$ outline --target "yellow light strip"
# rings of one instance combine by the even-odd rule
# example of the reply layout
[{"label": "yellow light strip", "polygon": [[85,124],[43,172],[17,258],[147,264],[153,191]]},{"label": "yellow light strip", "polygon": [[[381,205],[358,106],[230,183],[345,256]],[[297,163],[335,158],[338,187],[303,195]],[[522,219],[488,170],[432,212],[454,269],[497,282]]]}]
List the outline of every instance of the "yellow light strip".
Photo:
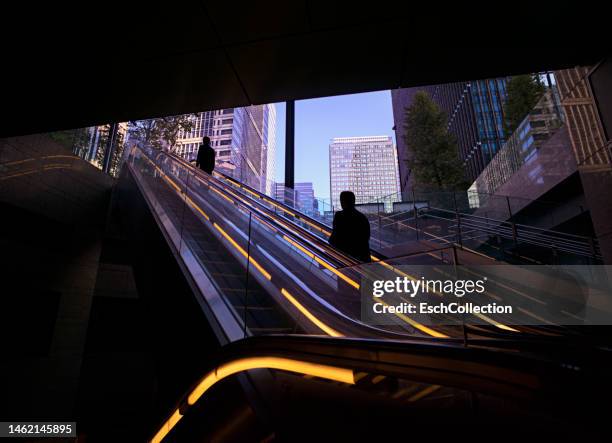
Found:
[{"label": "yellow light strip", "polygon": [[[395,313],[398,317],[407,323],[427,334],[436,338],[448,338],[448,336],[432,329],[424,325],[401,313]],[[374,298],[378,302],[386,306],[390,306],[380,299]]]},{"label": "yellow light strip", "polygon": [[274,232],[277,233],[278,231],[278,230],[267,222],[262,219],[258,217],[256,217],[259,222],[266,226]]},{"label": "yellow light strip", "polygon": [[371,384],[377,384],[384,380],[386,377],[382,375],[378,375],[373,378],[371,382],[373,383]]},{"label": "yellow light strip", "polygon": [[187,400],[189,405],[195,404],[202,395],[212,386],[219,381],[227,377],[240,372],[255,369],[270,369],[283,370],[349,384],[354,384],[354,375],[352,370],[348,369],[308,362],[288,358],[276,357],[252,357],[235,360],[220,366],[206,375],[196,387],[189,395]]},{"label": "yellow light strip", "polygon": [[331,232],[322,228],[311,222],[301,217],[299,217],[291,211],[281,206],[276,203],[271,201],[267,198],[257,193],[252,191],[246,187],[241,185],[237,182],[231,179],[227,178],[227,180],[232,182],[238,187],[257,198],[262,200],[295,217],[314,228],[327,235],[331,235]]},{"label": "yellow light strip", "polygon": [[360,289],[360,285],[355,281],[345,275],[318,257],[315,257],[315,260],[320,264],[333,273],[339,277],[347,283],[357,289]]},{"label": "yellow light strip", "polygon": [[175,188],[177,192],[182,193],[182,192],[179,186],[171,179],[164,173],[160,170],[162,172],[163,176],[163,177],[169,184]]},{"label": "yellow light strip", "polygon": [[220,226],[213,222],[213,224],[218,231],[241,253],[244,257],[249,259],[249,260],[256,268],[267,280],[271,280],[271,275],[255,260],[251,257],[249,257],[246,251],[239,245],[235,242],[233,238],[226,233]]},{"label": "yellow light strip", "polygon": [[177,409],[168,420],[164,423],[160,429],[150,442],[152,443],[160,443],[170,431],[178,422],[182,417],[178,409]]},{"label": "yellow light strip", "polygon": [[261,196],[258,194],[252,191],[245,187],[240,187],[243,189],[248,193],[256,197],[257,198],[261,199]]},{"label": "yellow light strip", "polygon": [[245,187],[238,185],[248,193],[259,199],[262,199],[268,203],[289,214],[297,218],[303,222],[307,224],[325,234],[330,235],[330,232],[301,217],[299,217],[291,211],[287,209],[252,191]]},{"label": "yellow light strip", "polygon": [[504,324],[498,322],[482,314],[478,313],[473,313],[474,316],[478,317],[487,322],[495,326],[500,329],[513,332],[519,332],[518,330]]},{"label": "yellow light strip", "polygon": [[208,215],[200,208],[200,206],[195,203],[190,197],[186,196],[186,198],[187,202],[203,216],[206,220],[210,221],[210,219]]},{"label": "yellow light strip", "polygon": [[301,217],[298,219],[316,229],[325,234],[330,235],[332,233],[316,225]]},{"label": "yellow light strip", "polygon": [[342,337],[343,335],[337,331],[332,328],[328,326],[316,317],[309,311],[290,294],[286,289],[282,288],[281,291],[282,295],[286,297],[296,308],[314,324],[328,335],[334,337]]},{"label": "yellow light strip", "polygon": [[417,401],[434,392],[441,388],[441,386],[439,385],[431,385],[418,392],[409,398],[408,399],[409,402],[413,402]]},{"label": "yellow light strip", "polygon": [[264,198],[264,200],[273,206],[276,207],[284,212],[285,212],[295,217],[296,215],[296,214],[277,204],[270,200],[266,198]]},{"label": "yellow light strip", "polygon": [[[33,174],[40,172],[39,168],[34,170],[32,170],[24,172],[1,177],[0,180],[5,180],[17,177]],[[63,166],[48,167],[48,166],[43,167],[42,170],[46,170],[63,169],[69,168],[71,166],[65,166],[61,165]]]},{"label": "yellow light strip", "polygon": [[349,284],[359,290],[360,285],[356,282],[337,270],[327,263],[292,240],[286,236],[283,236],[283,240],[284,239],[291,244],[326,268]]},{"label": "yellow light strip", "polygon": [[225,199],[231,203],[234,203],[234,201],[215,188],[214,187],[210,187],[210,189],[211,189]]},{"label": "yellow light strip", "polygon": [[290,243],[290,244],[294,246],[311,258],[315,259],[315,255],[304,248],[300,245],[296,243],[288,237],[287,236],[283,236],[283,239]]}]

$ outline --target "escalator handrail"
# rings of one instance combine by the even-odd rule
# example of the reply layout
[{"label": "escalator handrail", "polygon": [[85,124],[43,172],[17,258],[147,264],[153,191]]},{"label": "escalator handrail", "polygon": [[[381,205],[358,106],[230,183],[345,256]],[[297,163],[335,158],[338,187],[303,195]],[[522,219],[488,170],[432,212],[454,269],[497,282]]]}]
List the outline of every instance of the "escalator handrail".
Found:
[{"label": "escalator handrail", "polygon": [[[298,209],[294,208],[279,200],[276,200],[250,186],[240,182],[224,173],[217,171],[213,172],[219,175],[226,180],[231,181],[246,189],[251,193],[257,194],[261,199],[282,207],[283,209],[288,211],[297,215],[297,218],[309,224],[315,225],[319,228],[331,234],[332,227],[320,221],[305,214]],[[371,253],[381,260],[388,258],[371,247],[370,248]]]},{"label": "escalator handrail", "polygon": [[[340,312],[335,312],[335,315],[340,315],[344,320],[349,322],[350,324],[359,328],[366,328],[368,331],[377,333],[379,336],[383,336],[386,338],[395,340],[411,338],[419,340],[413,335],[406,332],[401,332],[381,329],[374,326],[363,323]],[[449,343],[462,341],[463,339],[446,337],[442,335],[437,339],[448,341]],[[145,158],[159,169],[154,160],[150,159],[148,153],[142,150],[140,151],[144,154]],[[293,234],[284,230],[280,225],[278,228],[280,232],[285,232],[293,238],[296,238]],[[340,268],[336,268],[339,273],[346,269]],[[270,219],[269,223],[274,223],[274,221]],[[166,174],[163,170],[159,170],[164,174]],[[245,205],[241,202],[239,202],[240,205]],[[174,160],[171,156],[169,160]],[[315,254],[317,252],[310,252]]]},{"label": "escalator handrail", "polygon": [[[573,346],[569,350],[566,343],[544,341],[533,343],[524,349],[525,342],[480,340],[479,347],[465,347],[455,344],[443,344],[431,341],[400,342],[346,338],[294,336],[271,336],[246,338],[223,347],[220,354],[212,361],[211,369],[187,391],[151,441],[155,443],[161,442],[183,417],[190,412],[201,396],[218,381],[225,377],[255,368],[266,369],[265,360],[281,359],[288,364],[287,368],[271,365],[266,368],[313,375],[290,366],[291,362],[303,367],[310,364],[323,369],[338,372],[329,376],[313,374],[318,377],[332,379],[336,377],[349,385],[355,383],[355,373],[360,372],[409,379],[477,392],[492,393],[520,399],[529,399],[534,395],[541,397],[543,392],[559,394],[558,384],[562,377],[581,377],[583,362],[604,361],[610,365],[610,352],[606,348]],[[262,359],[261,364],[239,365],[242,361]],[[228,370],[228,366],[237,365],[242,368]],[[516,352],[517,345],[524,352]],[[602,376],[606,371],[600,370],[598,375]],[[493,344],[493,349],[486,347]]]},{"label": "escalator handrail", "polygon": [[[332,249],[328,244],[321,242],[319,250],[313,250],[311,246],[315,243],[305,243],[303,238],[308,236],[296,235],[296,233],[288,230],[277,222],[271,215],[269,208],[262,208],[266,212],[262,214],[262,210],[248,206],[244,202],[238,201],[236,203],[241,207],[256,214],[280,232],[285,235],[311,253],[325,259],[327,262],[338,262],[338,258],[334,256],[340,255],[340,260],[341,266],[334,266],[337,268],[341,267],[357,265],[359,263],[344,254],[337,254],[335,250],[333,255],[326,253],[325,249]],[[193,173],[198,175],[201,179],[205,180],[221,192],[228,193],[226,188],[228,185],[217,179],[194,167],[179,157],[159,150],[173,161],[179,160],[187,167],[191,168]],[[258,208],[262,207],[258,202],[247,197],[241,194],[241,198],[248,199],[256,203]],[[292,223],[292,225],[301,231],[304,229]],[[228,195],[235,197],[233,192]],[[321,256],[322,253],[326,255]]]},{"label": "escalator handrail", "polygon": [[[340,267],[347,267],[359,265],[360,262],[333,247],[323,239],[315,235],[311,232],[296,224],[291,220],[284,217],[282,219],[290,223],[300,231],[300,237],[288,231],[277,223],[272,216],[272,212],[260,202],[247,195],[241,193],[241,197],[248,200],[266,212],[265,217],[274,223],[275,227],[311,251],[317,254],[321,252],[325,253],[328,257],[332,257],[333,260],[341,263]],[[213,176],[206,173],[175,154],[163,151],[159,151],[163,154],[191,169],[193,173],[210,182],[212,180],[218,189],[227,192],[228,185],[221,180]],[[313,251],[303,242],[304,237],[316,240],[318,244],[319,252]],[[252,212],[252,207],[247,206],[240,202],[241,206]],[[234,192],[235,188],[229,188]],[[333,253],[327,252],[332,250]],[[385,257],[379,254],[380,257]],[[273,215],[278,216],[278,214]]]}]

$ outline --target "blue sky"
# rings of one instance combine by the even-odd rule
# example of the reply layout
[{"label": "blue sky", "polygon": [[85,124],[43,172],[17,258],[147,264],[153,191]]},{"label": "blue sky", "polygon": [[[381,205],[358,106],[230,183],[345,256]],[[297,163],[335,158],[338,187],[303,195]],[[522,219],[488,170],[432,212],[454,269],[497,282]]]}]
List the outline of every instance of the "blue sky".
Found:
[{"label": "blue sky", "polygon": [[[329,199],[329,145],[332,137],[388,135],[394,138],[391,94],[389,90],[374,92],[296,101],[295,182],[312,181],[314,186],[315,197]],[[285,103],[277,103],[276,108],[277,113],[276,152],[276,181],[282,182],[284,177],[285,115]]]}]

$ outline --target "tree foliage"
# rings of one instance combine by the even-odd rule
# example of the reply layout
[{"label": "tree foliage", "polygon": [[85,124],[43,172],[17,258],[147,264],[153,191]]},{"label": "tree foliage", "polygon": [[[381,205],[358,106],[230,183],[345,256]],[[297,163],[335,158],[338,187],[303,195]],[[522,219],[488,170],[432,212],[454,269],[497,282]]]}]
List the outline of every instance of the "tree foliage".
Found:
[{"label": "tree foliage", "polygon": [[132,137],[138,140],[145,145],[153,147],[157,149],[173,152],[177,145],[179,135],[181,131],[188,132],[192,130],[194,125],[194,119],[198,114],[185,114],[183,115],[171,116],[154,119],[142,120],[131,123],[131,129]]},{"label": "tree foliage", "polygon": [[[109,174],[115,177],[119,175],[123,153],[125,146],[124,134],[120,131],[117,131],[114,143],[114,149],[112,153],[112,158],[110,159]],[[108,141],[110,134],[111,124],[100,127],[100,134],[95,159],[98,164],[102,166],[104,162],[105,153],[108,146]]]},{"label": "tree foliage", "polygon": [[512,134],[518,127],[524,118],[530,113],[541,97],[545,89],[543,85],[537,76],[526,74],[512,77],[507,84],[507,99],[504,105],[505,130],[508,136]]},{"label": "tree foliage", "polygon": [[83,157],[89,147],[89,128],[79,128],[77,129],[56,131],[48,133],[48,136],[57,143],[72,151],[76,155]]},{"label": "tree foliage", "polygon": [[419,185],[432,186],[441,189],[465,188],[466,184],[463,166],[458,156],[457,144],[455,138],[447,131],[447,118],[445,114],[436,104],[425,91],[420,91],[415,94],[413,103],[406,109],[404,125],[404,138],[411,154],[408,160],[408,165],[414,178],[414,182]]}]

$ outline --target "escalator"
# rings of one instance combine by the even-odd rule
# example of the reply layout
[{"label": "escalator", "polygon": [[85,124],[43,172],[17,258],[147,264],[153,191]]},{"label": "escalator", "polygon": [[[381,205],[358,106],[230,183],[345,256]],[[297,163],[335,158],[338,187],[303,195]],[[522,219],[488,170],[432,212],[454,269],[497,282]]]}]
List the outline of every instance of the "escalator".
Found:
[{"label": "escalator", "polygon": [[[127,172],[133,176],[173,249],[196,285],[205,311],[218,327],[221,342],[226,343],[248,336],[263,333],[283,333],[294,332],[335,336],[379,337],[393,339],[415,336],[443,338],[461,337],[463,333],[460,328],[452,326],[443,331],[426,326],[417,320],[398,315],[396,324],[382,329],[361,323],[361,303],[360,280],[365,271],[356,261],[329,246],[325,238],[274,212],[283,206],[272,201],[255,198],[246,192],[237,192],[236,186],[201,172],[182,160],[164,152],[135,148],[128,161]],[[314,221],[304,218],[303,222],[310,228],[327,229]],[[300,216],[293,212],[294,219]]]},{"label": "escalator", "polygon": [[[491,260],[452,245],[411,255],[389,259],[375,250],[371,250],[372,264],[361,264],[327,244],[331,228],[323,221],[307,216],[291,205],[278,201],[223,174],[208,175],[176,156],[165,152],[135,148],[129,160],[129,171],[134,176],[165,231],[168,242],[174,245],[176,254],[194,280],[204,309],[223,332],[221,342],[226,343],[251,335],[275,333],[302,333],[320,335],[394,339],[417,338],[465,341],[469,338],[488,337],[506,338],[519,332],[531,335],[564,335],[565,328],[526,326],[533,323],[562,324],[541,320],[547,311],[534,313],[524,309],[521,313],[526,320],[524,325],[511,318],[474,315],[459,318],[446,314],[394,314],[392,323],[381,327],[363,324],[362,311],[367,291],[362,291],[363,279],[389,279],[399,277],[413,280],[426,264],[437,278],[449,278],[454,265],[462,263],[467,255],[472,263],[489,265]],[[483,304],[489,299],[511,303],[532,302],[533,297],[504,283],[498,274],[490,283],[496,286],[481,297]],[[539,272],[528,271],[525,281],[539,278]],[[416,266],[413,272],[401,271],[405,265]]]}]

